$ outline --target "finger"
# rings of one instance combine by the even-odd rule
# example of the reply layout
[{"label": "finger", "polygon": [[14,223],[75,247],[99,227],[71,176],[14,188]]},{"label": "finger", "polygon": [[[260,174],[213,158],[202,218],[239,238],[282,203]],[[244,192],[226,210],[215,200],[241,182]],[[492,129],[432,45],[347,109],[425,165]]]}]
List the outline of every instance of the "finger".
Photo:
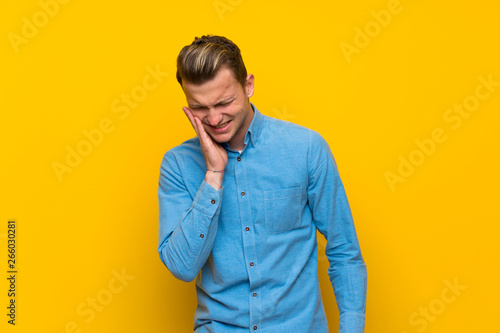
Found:
[{"label": "finger", "polygon": [[199,134],[198,127],[194,119],[194,115],[193,117],[191,110],[188,109],[190,108],[183,107],[182,109],[188,118],[196,133],[199,138]]},{"label": "finger", "polygon": [[194,120],[191,110],[190,110],[187,108],[183,107],[182,110],[183,110],[185,114],[188,118],[191,123],[194,129],[196,127],[196,123],[195,125]]},{"label": "finger", "polygon": [[195,121],[197,125],[199,138],[202,143],[207,144],[213,143],[212,138],[207,134],[201,121],[198,117],[194,117]]}]

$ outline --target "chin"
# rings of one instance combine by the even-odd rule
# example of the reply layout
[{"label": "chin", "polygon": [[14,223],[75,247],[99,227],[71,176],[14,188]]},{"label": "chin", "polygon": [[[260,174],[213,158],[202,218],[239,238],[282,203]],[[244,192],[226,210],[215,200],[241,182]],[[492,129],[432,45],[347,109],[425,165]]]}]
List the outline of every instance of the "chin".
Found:
[{"label": "chin", "polygon": [[232,137],[230,133],[226,133],[222,135],[217,135],[213,136],[211,135],[209,136],[213,139],[212,140],[220,144],[225,142],[229,142],[230,141]]}]

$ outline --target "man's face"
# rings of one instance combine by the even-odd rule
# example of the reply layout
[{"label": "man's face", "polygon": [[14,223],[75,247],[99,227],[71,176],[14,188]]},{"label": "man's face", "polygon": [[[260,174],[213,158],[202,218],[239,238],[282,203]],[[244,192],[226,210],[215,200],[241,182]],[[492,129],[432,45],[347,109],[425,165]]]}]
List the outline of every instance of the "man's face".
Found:
[{"label": "man's face", "polygon": [[219,70],[215,77],[211,80],[198,86],[184,80],[182,82],[182,87],[185,94],[189,108],[192,112],[193,116],[200,119],[207,134],[217,143],[229,142],[230,148],[240,150],[244,148],[244,137],[253,117],[253,111],[248,98],[253,95],[254,85],[254,78],[252,74],[249,74],[246,79],[245,90],[235,78],[233,72],[228,68],[223,66]]}]

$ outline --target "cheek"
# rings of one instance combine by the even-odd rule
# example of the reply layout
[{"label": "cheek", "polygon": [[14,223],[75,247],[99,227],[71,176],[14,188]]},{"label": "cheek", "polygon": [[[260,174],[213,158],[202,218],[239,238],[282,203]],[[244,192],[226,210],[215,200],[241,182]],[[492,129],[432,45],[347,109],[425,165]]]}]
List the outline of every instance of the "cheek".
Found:
[{"label": "cheek", "polygon": [[234,122],[234,123],[238,123],[241,122],[241,113],[238,111],[237,111],[232,114],[232,118]]},{"label": "cheek", "polygon": [[205,116],[205,112],[198,110],[191,110],[193,116],[199,118],[201,120],[203,120]]},{"label": "cheek", "polygon": [[234,105],[231,110],[231,114],[235,117],[241,117],[241,116],[243,113],[244,112],[242,107],[239,105]]}]

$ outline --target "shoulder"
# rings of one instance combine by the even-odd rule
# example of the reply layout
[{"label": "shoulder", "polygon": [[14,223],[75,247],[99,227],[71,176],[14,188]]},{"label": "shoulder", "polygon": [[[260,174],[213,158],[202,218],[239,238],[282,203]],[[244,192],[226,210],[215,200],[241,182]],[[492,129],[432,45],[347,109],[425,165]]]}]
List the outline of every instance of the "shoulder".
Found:
[{"label": "shoulder", "polygon": [[277,118],[271,117],[272,116],[263,115],[264,122],[266,126],[267,127],[271,129],[284,129],[291,130],[295,132],[307,132],[312,130],[306,127],[292,122]]},{"label": "shoulder", "polygon": [[321,134],[317,131],[313,129],[288,121],[264,115],[264,120],[266,132],[267,137],[271,136],[279,139],[280,140],[285,140],[289,142],[293,142],[301,146],[306,146],[311,149],[323,149],[329,146],[328,144]]},{"label": "shoulder", "polygon": [[319,134],[314,130],[298,124],[288,121],[264,115],[264,127],[267,135],[277,136],[280,140],[285,139],[298,142],[308,143],[311,137]]},{"label": "shoulder", "polygon": [[176,162],[183,161],[187,159],[194,159],[199,158],[200,154],[202,157],[202,153],[200,145],[199,139],[197,136],[192,138],[185,141],[178,145],[173,147],[166,151],[163,157],[162,163],[172,162]]}]

